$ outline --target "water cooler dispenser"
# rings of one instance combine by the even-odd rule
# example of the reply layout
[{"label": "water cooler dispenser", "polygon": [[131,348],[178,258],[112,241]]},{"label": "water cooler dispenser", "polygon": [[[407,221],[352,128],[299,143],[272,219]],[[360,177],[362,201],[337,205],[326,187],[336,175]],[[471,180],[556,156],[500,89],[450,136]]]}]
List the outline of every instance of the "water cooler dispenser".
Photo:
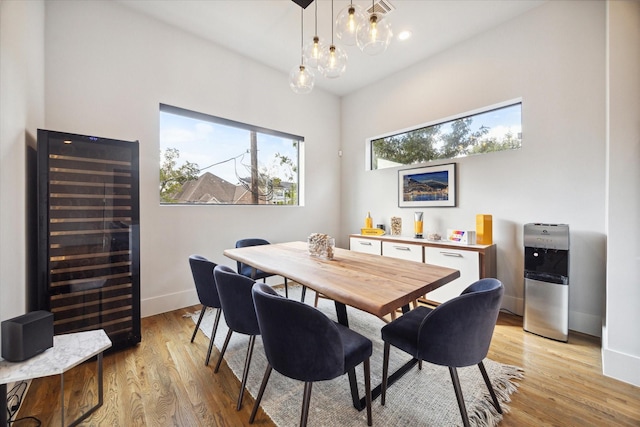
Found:
[{"label": "water cooler dispenser", "polygon": [[564,342],[568,341],[569,270],[569,226],[565,224],[550,224],[533,223],[524,225],[524,244],[525,248],[524,275],[525,303],[523,330],[545,337]]}]

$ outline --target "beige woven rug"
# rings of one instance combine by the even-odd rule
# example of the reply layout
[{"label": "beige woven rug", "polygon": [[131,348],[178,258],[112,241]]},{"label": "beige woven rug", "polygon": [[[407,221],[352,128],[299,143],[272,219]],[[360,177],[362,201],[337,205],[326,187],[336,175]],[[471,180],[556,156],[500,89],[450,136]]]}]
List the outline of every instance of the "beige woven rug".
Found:
[{"label": "beige woven rug", "polygon": [[[449,372],[445,367],[424,363],[421,372],[416,366],[389,388],[385,406],[381,406],[379,397],[372,402],[373,426],[456,426],[462,423]],[[358,412],[352,405],[347,374],[334,380],[314,383],[312,391],[308,426],[366,426],[366,411]],[[262,400],[262,408],[278,426],[297,426],[299,421],[304,383],[286,378],[273,370]],[[488,391],[477,366],[458,369],[462,389],[471,425],[476,426],[496,426],[503,417],[493,408]],[[379,334],[384,322],[376,317],[348,306],[350,328],[373,340],[373,354],[371,358],[371,382],[373,388],[381,382],[383,345]],[[518,389],[515,380],[524,378],[522,368],[502,364],[486,359],[484,363],[504,412],[509,412],[506,403],[510,401],[510,395]],[[241,379],[249,337],[234,333],[224,358],[237,377]],[[266,361],[261,340],[257,337],[247,384],[248,391],[255,397],[258,391],[266,365]],[[410,359],[409,355],[391,347],[390,373]],[[210,337],[214,317],[213,311],[209,308],[199,328]],[[334,302],[321,298],[318,308],[336,321]],[[219,350],[228,331],[222,315],[214,343]],[[362,365],[356,368],[361,398],[364,393]],[[289,286],[289,297],[299,299],[300,286]],[[315,295],[313,291],[307,290],[306,303],[312,303]],[[209,366],[215,366],[217,355],[213,355]],[[194,313],[191,317],[195,324],[199,313]]]}]

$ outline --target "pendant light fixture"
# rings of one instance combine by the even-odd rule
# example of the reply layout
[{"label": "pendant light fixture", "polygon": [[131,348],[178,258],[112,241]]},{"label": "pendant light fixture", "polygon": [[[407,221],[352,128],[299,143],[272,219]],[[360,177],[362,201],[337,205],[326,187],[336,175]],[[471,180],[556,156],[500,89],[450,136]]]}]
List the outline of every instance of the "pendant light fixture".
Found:
[{"label": "pendant light fixture", "polygon": [[303,55],[308,67],[317,68],[322,56],[325,51],[326,47],[322,40],[318,37],[317,22],[317,8],[318,0],[315,3],[315,31],[313,39],[306,44],[303,48]]},{"label": "pendant light fixture", "polygon": [[389,24],[380,14],[376,13],[375,8],[374,0],[372,0],[372,6],[370,15],[368,21],[358,28],[356,38],[358,46],[362,51],[370,55],[376,55],[385,51],[389,44],[393,35]]},{"label": "pendant light fixture", "polygon": [[294,93],[299,94],[307,94],[311,92],[314,86],[315,81],[315,77],[312,71],[307,68],[304,64],[303,44],[304,40],[304,21],[303,17],[304,9],[301,8],[301,64],[292,69],[289,76],[289,84]]},{"label": "pendant light fixture", "polygon": [[358,27],[366,23],[367,22],[367,18],[359,5],[354,5],[352,0],[351,1],[350,5],[343,9],[338,15],[336,19],[336,37],[343,43],[348,46],[352,46],[356,44],[356,36]]},{"label": "pendant light fixture", "polygon": [[333,11],[333,0],[331,1],[331,44],[328,49],[326,49],[321,57],[318,65],[318,69],[325,78],[336,78],[341,76],[346,71],[347,59],[347,55],[343,48],[334,44],[333,36],[334,32]]}]

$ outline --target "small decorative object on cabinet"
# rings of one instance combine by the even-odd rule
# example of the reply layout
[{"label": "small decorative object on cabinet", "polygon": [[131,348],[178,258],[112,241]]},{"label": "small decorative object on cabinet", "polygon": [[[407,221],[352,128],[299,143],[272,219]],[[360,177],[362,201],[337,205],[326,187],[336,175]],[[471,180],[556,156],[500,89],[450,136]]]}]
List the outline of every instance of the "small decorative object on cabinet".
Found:
[{"label": "small decorative object on cabinet", "polygon": [[493,243],[492,236],[492,215],[484,214],[477,214],[476,217],[476,240],[477,244],[485,244],[489,245]]},{"label": "small decorative object on cabinet", "polygon": [[417,238],[423,238],[423,212],[415,212],[414,215],[414,237]]},{"label": "small decorative object on cabinet", "polygon": [[368,212],[367,216],[365,219],[365,228],[373,228],[373,220],[370,214],[370,212]]},{"label": "small decorative object on cabinet", "polygon": [[375,229],[373,226],[373,220],[370,214],[370,212],[368,212],[367,216],[365,219],[365,225],[361,230],[361,234],[364,235],[383,235],[385,230],[377,227]]},{"label": "small decorative object on cabinet", "polygon": [[402,223],[401,217],[397,217],[393,216],[395,217],[391,217],[391,235],[393,235],[397,236],[401,235]]},{"label": "small decorative object on cabinet", "polygon": [[54,331],[55,335],[103,328],[112,342],[115,349],[137,344],[141,341],[140,318],[139,192],[139,149],[137,141],[132,142],[44,130],[38,130],[37,154],[38,184],[38,279],[34,309],[45,310],[54,313]]}]

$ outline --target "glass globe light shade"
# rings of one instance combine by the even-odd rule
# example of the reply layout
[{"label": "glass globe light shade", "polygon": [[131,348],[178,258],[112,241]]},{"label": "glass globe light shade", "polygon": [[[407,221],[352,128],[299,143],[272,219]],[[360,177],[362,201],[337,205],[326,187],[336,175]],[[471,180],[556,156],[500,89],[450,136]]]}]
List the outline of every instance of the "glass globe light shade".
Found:
[{"label": "glass globe light shade", "polygon": [[315,76],[312,71],[308,69],[303,65],[299,65],[292,69],[289,75],[289,82],[290,86],[294,93],[299,94],[307,94],[311,92],[314,86],[315,80]]},{"label": "glass globe light shade", "polygon": [[317,69],[323,53],[327,48],[323,42],[318,36],[314,36],[314,38],[308,42],[303,46],[303,55],[304,61],[307,67],[315,68]]},{"label": "glass globe light shade", "polygon": [[391,28],[388,22],[377,15],[376,13],[371,14],[367,23],[362,25],[358,28],[356,38],[358,46],[362,51],[370,55],[375,55],[384,52],[387,48],[393,35]]},{"label": "glass globe light shade", "polygon": [[356,36],[358,27],[368,22],[365,14],[362,10],[360,6],[351,4],[342,10],[338,15],[336,19],[336,37],[345,45],[351,46],[356,44]]},{"label": "glass globe light shade", "polygon": [[346,71],[347,59],[347,53],[339,46],[331,45],[329,48],[321,58],[321,62],[319,64],[318,69],[325,78],[336,78],[341,76]]}]

